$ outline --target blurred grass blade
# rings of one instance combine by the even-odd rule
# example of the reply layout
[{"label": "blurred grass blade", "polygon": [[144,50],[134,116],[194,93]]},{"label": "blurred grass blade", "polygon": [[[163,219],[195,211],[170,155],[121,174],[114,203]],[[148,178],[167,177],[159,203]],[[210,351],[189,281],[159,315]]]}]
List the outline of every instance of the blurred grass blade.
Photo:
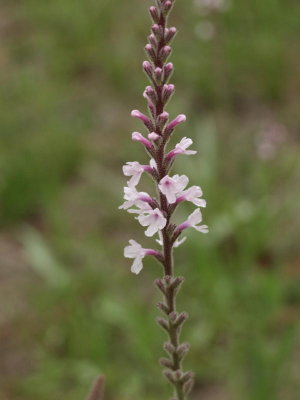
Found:
[{"label": "blurred grass blade", "polygon": [[90,392],[86,400],[103,400],[104,382],[104,378],[105,377],[99,376],[94,383]]},{"label": "blurred grass blade", "polygon": [[64,269],[63,265],[55,258],[55,256],[40,233],[32,228],[27,228],[24,233],[22,238],[25,252],[27,260],[32,269],[46,281],[52,286],[57,287],[65,286],[69,283],[70,279],[68,273]]}]

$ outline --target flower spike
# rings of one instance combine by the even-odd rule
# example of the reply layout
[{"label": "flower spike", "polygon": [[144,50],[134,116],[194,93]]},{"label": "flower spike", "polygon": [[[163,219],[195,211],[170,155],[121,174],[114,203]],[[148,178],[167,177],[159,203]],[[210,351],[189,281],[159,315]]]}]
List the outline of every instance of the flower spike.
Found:
[{"label": "flower spike", "polygon": [[[124,202],[119,208],[133,214],[144,230],[145,235],[149,237],[158,236],[156,242],[160,245],[160,250],[146,248],[132,239],[124,250],[124,256],[133,260],[131,271],[136,275],[143,269],[143,259],[147,256],[152,256],[161,264],[164,276],[154,282],[164,297],[157,307],[165,316],[157,319],[158,324],[162,327],[168,336],[168,340],[164,347],[169,357],[160,359],[161,365],[165,368],[163,373],[174,388],[174,395],[171,400],[187,400],[187,396],[193,385],[193,373],[183,370],[182,362],[190,346],[186,343],[181,343],[180,338],[182,327],[188,316],[186,312],[177,312],[176,296],[182,285],[184,278],[174,276],[173,251],[187,239],[180,234],[189,227],[206,234],[209,228],[205,225],[201,225],[202,219],[200,207],[206,207],[206,202],[202,197],[203,193],[199,186],[187,187],[189,179],[186,175],[172,174],[171,170],[178,155],[195,155],[197,151],[189,148],[193,143],[192,139],[184,137],[168,153],[166,147],[173,133],[178,125],[186,121],[186,115],[180,114],[172,120],[166,110],[166,105],[175,93],[175,86],[170,81],[174,68],[173,63],[167,61],[172,53],[171,43],[177,32],[176,27],[168,27],[167,21],[175,0],[155,0],[155,4],[148,9],[153,22],[145,49],[148,60],[143,62],[143,69],[151,84],[145,88],[143,93],[149,113],[145,114],[138,110],[133,110],[131,115],[141,121],[148,130],[145,134],[138,132],[132,132],[132,140],[141,143],[149,156],[150,160],[148,165],[141,164],[137,161],[127,162],[123,167],[123,173],[128,179],[127,185],[124,189]],[[186,220],[177,226],[172,220],[174,211],[182,202],[189,202],[197,207]],[[148,194],[137,189],[144,172],[151,177],[154,182],[157,195],[156,199]]]}]

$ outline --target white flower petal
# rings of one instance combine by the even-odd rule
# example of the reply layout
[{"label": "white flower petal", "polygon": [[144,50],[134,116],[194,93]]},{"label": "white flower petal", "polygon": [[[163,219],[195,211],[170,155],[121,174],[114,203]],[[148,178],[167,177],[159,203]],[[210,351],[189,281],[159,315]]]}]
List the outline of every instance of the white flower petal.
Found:
[{"label": "white flower petal", "polygon": [[139,257],[135,259],[131,267],[131,272],[137,275],[138,274],[139,274],[143,267],[142,259],[144,258],[141,257]]},{"label": "white flower petal", "polygon": [[209,231],[208,226],[206,225],[203,225],[199,226],[193,226],[196,230],[202,233],[208,233]]}]

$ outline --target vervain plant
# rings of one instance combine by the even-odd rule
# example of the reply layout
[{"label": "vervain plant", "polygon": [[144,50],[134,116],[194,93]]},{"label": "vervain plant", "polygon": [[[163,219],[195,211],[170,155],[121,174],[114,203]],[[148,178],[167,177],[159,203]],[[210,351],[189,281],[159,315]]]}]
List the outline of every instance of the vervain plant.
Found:
[{"label": "vervain plant", "polygon": [[[180,114],[169,123],[169,115],[165,110],[165,106],[176,90],[173,84],[168,83],[173,71],[173,64],[167,61],[171,53],[170,44],[176,34],[176,28],[167,26],[167,20],[175,0],[156,0],[156,6],[152,6],[149,10],[153,23],[145,50],[149,60],[143,62],[143,68],[150,81],[143,94],[147,102],[149,112],[148,116],[137,110],[132,111],[131,115],[141,120],[147,129],[147,138],[138,132],[133,132],[132,140],[139,142],[143,145],[150,158],[149,165],[142,165],[137,161],[127,162],[123,169],[124,175],[130,178],[124,190],[124,203],[119,207],[135,215],[141,225],[146,228],[145,235],[151,237],[158,234],[157,242],[161,246],[160,250],[144,248],[134,240],[130,240],[124,251],[125,257],[134,259],[131,269],[133,273],[138,274],[143,268],[142,260],[146,256],[154,256],[163,266],[163,277],[154,282],[163,295],[163,301],[158,304],[159,309],[166,315],[157,319],[158,324],[164,329],[168,336],[168,341],[163,345],[168,357],[160,358],[160,363],[165,368],[163,372],[166,377],[174,387],[174,396],[171,400],[185,400],[193,385],[193,372],[183,372],[182,363],[183,359],[189,350],[189,343],[180,343],[180,335],[182,327],[188,316],[186,312],[177,312],[176,301],[176,296],[184,278],[174,276],[173,249],[184,242],[186,238],[181,236],[182,232],[189,227],[194,227],[198,232],[207,233],[208,229],[206,225],[200,225],[202,218],[200,207],[206,207],[206,201],[201,198],[203,192],[199,186],[187,187],[189,180],[186,175],[169,175],[175,159],[179,155],[194,155],[196,151],[187,149],[193,144],[191,139],[185,137],[172,149],[168,152],[167,147],[176,126],[186,120],[186,115]],[[172,222],[172,216],[178,205],[185,201],[191,202],[198,207],[185,221],[178,225]],[[157,197],[152,197],[147,192],[138,192],[137,187],[143,173],[147,173],[154,181],[157,192]]]}]

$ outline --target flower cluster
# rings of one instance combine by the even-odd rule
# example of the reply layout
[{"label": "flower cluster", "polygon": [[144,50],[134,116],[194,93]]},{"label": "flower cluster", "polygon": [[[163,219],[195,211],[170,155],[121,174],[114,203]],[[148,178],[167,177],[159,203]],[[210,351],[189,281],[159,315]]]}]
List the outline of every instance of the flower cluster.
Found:
[{"label": "flower cluster", "polygon": [[[145,88],[144,96],[147,101],[149,116],[144,114],[138,110],[133,110],[131,115],[141,121],[147,129],[147,137],[139,132],[132,132],[132,140],[141,143],[150,157],[149,165],[143,165],[136,161],[126,163],[123,167],[123,174],[129,178],[127,185],[124,189],[124,203],[119,207],[137,215],[136,218],[142,226],[146,228],[145,235],[149,237],[158,234],[163,247],[163,240],[168,236],[169,246],[174,247],[180,243],[177,239],[183,230],[191,226],[205,234],[208,230],[206,225],[200,225],[202,218],[200,207],[206,207],[206,202],[202,197],[203,193],[199,186],[187,187],[189,180],[186,175],[171,175],[170,172],[175,158],[179,155],[195,155],[197,151],[189,149],[193,142],[191,138],[183,137],[172,150],[167,151],[167,145],[177,125],[186,121],[186,116],[181,114],[169,122],[169,114],[163,109],[175,90],[175,85],[168,83],[174,68],[173,64],[167,61],[171,51],[170,43],[177,32],[175,27],[169,28],[159,25],[162,14],[166,17],[171,8],[172,2],[158,0],[158,7],[150,7],[150,13],[154,23],[148,38],[150,42],[144,47],[150,61],[143,61],[143,68],[149,79],[151,84]],[[129,241],[134,243],[132,253],[127,246],[124,253],[125,257],[134,258],[132,272],[139,273],[142,268],[142,261],[145,255],[153,255],[162,259],[162,254],[154,250],[148,252],[140,246],[137,252],[136,242]],[[177,226],[171,223],[171,217],[177,205],[185,200],[199,207],[191,214],[186,221]],[[152,197],[147,192],[140,192],[136,189],[144,172],[154,179],[159,198]]]},{"label": "flower cluster", "polygon": [[[174,93],[176,87],[169,82],[174,68],[172,63],[167,61],[172,51],[170,44],[176,34],[176,28],[167,26],[167,18],[176,0],[156,0],[156,6],[152,6],[149,10],[153,23],[145,50],[149,60],[143,62],[143,68],[150,82],[143,94],[148,106],[148,113],[145,114],[138,110],[133,110],[131,116],[141,121],[146,129],[146,133],[132,132],[132,140],[138,142],[142,145],[149,156],[149,164],[144,165],[136,161],[128,162],[123,167],[123,173],[128,178],[127,185],[124,189],[124,201],[120,208],[132,213],[145,230],[145,235],[149,237],[157,236],[156,241],[160,246],[160,250],[148,249],[144,248],[134,240],[130,240],[124,251],[124,256],[133,260],[131,271],[137,275],[142,269],[144,256],[153,256],[163,265],[164,277],[156,281],[157,286],[164,296],[164,303],[159,303],[159,308],[165,314],[166,318],[159,318],[158,323],[168,334],[169,340],[164,347],[170,358],[162,358],[160,363],[168,369],[163,372],[167,379],[175,386],[176,400],[185,400],[192,387],[193,377],[192,372],[183,372],[181,366],[182,360],[190,347],[184,343],[180,344],[180,334],[182,325],[187,318],[187,313],[177,313],[175,300],[176,294],[183,281],[182,277],[174,277],[174,270],[172,254],[173,250],[185,241],[186,237],[180,237],[183,231],[190,227],[202,233],[207,233],[209,228],[205,225],[201,225],[202,219],[201,208],[206,206],[200,186],[189,186],[189,179],[186,175],[172,174],[171,170],[177,155],[193,155],[197,152],[190,148],[194,142],[189,138],[183,137],[173,148],[169,149],[169,142],[177,126],[186,121],[186,115],[180,114],[172,120],[164,108]],[[183,202],[190,202],[197,207],[186,220],[177,225],[172,220],[173,214],[178,205]],[[154,182],[157,194],[153,196],[136,188],[144,174],[148,175]]]}]

